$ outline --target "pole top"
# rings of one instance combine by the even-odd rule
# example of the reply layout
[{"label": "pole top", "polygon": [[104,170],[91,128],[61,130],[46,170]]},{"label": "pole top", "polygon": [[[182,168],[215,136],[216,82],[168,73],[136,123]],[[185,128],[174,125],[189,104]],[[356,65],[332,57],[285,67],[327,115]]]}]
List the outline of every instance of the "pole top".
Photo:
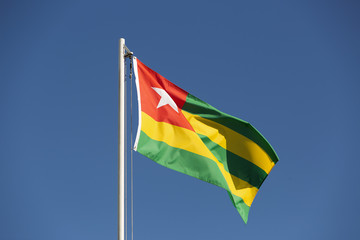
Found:
[{"label": "pole top", "polygon": [[125,40],[124,38],[120,38],[119,43],[120,43],[120,47],[123,47],[125,50],[124,55],[125,59],[127,57],[131,57],[133,54],[133,52],[129,50],[129,49],[125,44]]}]

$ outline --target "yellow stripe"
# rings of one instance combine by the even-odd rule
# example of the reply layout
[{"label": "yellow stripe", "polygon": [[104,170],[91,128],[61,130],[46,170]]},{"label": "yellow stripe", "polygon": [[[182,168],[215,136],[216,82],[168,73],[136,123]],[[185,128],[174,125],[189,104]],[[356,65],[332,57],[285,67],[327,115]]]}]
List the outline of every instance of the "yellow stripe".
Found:
[{"label": "yellow stripe", "polygon": [[251,162],[256,165],[262,169],[267,173],[269,173],[273,167],[274,163],[265,151],[253,141],[227,127],[215,122],[187,112],[183,110],[182,112],[197,133],[204,135],[225,149]]},{"label": "yellow stripe", "polygon": [[242,180],[237,177],[232,175],[226,171],[222,163],[219,162],[201,140],[198,135],[194,132],[190,130],[176,126],[163,122],[158,122],[142,111],[141,115],[142,119],[141,118],[142,123],[141,130],[145,133],[151,138],[157,141],[161,141],[173,147],[183,149],[190,152],[203,156],[215,162],[223,175],[228,185],[230,191],[235,195],[242,198],[246,204],[250,207],[256,194],[258,190],[257,188]]}]

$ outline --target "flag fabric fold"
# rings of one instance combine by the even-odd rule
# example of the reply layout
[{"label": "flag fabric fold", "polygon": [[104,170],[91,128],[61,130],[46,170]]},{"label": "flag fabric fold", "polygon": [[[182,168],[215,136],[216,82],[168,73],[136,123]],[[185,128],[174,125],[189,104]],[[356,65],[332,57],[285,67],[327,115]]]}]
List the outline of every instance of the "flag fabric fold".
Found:
[{"label": "flag fabric fold", "polygon": [[136,86],[138,95],[139,117],[139,124],[134,147],[136,151],[158,163],[166,167],[221,187],[227,190],[232,201],[245,223],[247,222],[249,209],[260,187],[278,160],[276,153],[264,137],[249,123],[220,111],[203,101],[190,94],[169,81],[145,65],[134,56],[133,60]]}]

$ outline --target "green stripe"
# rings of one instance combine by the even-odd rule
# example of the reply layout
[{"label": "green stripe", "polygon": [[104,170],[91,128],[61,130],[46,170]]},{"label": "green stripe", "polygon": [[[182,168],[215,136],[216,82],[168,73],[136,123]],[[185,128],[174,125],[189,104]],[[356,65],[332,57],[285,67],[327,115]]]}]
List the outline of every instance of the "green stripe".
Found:
[{"label": "green stripe", "polygon": [[266,178],[267,177],[267,173],[259,167],[243,158],[225,149],[219,145],[212,141],[205,135],[198,134],[201,139],[206,146],[213,154],[224,166],[226,171],[235,176],[247,182],[253,186],[259,189],[261,185]]},{"label": "green stripe", "polygon": [[[138,152],[163,166],[199,179],[223,188],[229,192],[230,192],[229,188],[225,179],[215,162],[207,158],[187,151],[182,149],[172,147],[163,142],[154,140],[152,139],[142,131],[141,131],[137,149]],[[229,194],[235,206],[246,223],[247,217],[249,207],[245,204],[241,198],[231,194]]]},{"label": "green stripe", "polygon": [[183,149],[173,147],[163,142],[154,140],[150,138],[147,134],[141,131],[138,145],[137,150],[140,153],[146,156],[156,162],[166,167],[174,170],[180,172],[221,187],[229,191],[230,191],[226,181],[224,177],[218,167],[216,163],[212,160],[200,155],[187,151]]},{"label": "green stripe", "polygon": [[232,192],[228,191],[229,196],[233,204],[238,211],[244,222],[247,223],[248,219],[248,215],[249,213],[250,207],[245,204],[242,198],[239,197],[235,195],[234,195],[230,193]]},{"label": "green stripe", "polygon": [[267,140],[263,137],[261,133],[257,130],[249,123],[220,111],[203,101],[190,94],[188,94],[186,101],[181,109],[188,112],[216,122],[225,126],[252,140],[258,145],[270,156],[271,160],[275,163],[278,161],[278,157],[274,150]]}]

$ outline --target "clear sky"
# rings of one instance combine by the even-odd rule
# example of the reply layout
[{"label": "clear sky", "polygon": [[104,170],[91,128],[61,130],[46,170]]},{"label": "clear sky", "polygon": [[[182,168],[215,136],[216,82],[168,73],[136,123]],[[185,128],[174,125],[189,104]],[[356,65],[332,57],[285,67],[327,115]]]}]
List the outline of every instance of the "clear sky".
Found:
[{"label": "clear sky", "polygon": [[275,149],[280,159],[261,188],[250,210],[248,224],[244,224],[225,191],[215,186],[165,168],[134,152],[134,239],[274,239],[278,240],[299,239],[359,239],[360,189],[358,185],[359,155],[356,150],[359,146],[360,30],[360,4],[356,1],[193,1],[167,1],[163,0],[113,1],[66,0],[60,1],[13,1],[0,1],[0,240],[117,239],[117,133],[118,95],[118,39],[124,36],[127,45],[141,61],[187,91],[223,111],[252,123],[269,141]]}]

